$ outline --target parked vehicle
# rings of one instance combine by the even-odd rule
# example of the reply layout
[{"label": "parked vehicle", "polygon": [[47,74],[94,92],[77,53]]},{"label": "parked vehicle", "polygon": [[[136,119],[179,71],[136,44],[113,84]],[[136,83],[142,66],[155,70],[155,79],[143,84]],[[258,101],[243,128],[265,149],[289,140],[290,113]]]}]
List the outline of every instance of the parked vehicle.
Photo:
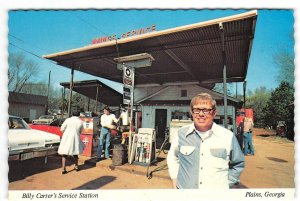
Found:
[{"label": "parked vehicle", "polygon": [[25,160],[37,157],[46,157],[49,155],[56,154],[60,141],[60,137],[54,134],[49,133],[42,131],[31,129],[29,125],[21,118],[16,116],[9,116],[8,124],[9,128],[8,135],[8,140],[9,160]]},{"label": "parked vehicle", "polygon": [[276,135],[282,137],[286,137],[286,132],[287,130],[285,121],[279,121],[277,122],[276,131]]},{"label": "parked vehicle", "polygon": [[29,124],[29,126],[33,129],[39,130],[47,132],[58,135],[61,138],[63,134],[60,130],[61,125],[62,125],[66,118],[58,118],[56,119],[49,124]]},{"label": "parked vehicle", "polygon": [[38,119],[32,120],[33,125],[34,124],[49,124],[55,120],[56,118],[56,116],[52,115],[44,115],[40,116]]}]

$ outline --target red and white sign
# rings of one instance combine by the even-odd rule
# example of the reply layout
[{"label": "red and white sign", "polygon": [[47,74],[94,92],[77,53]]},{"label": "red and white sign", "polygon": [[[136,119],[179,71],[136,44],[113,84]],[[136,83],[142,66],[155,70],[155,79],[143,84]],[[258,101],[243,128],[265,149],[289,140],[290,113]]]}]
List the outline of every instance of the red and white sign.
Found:
[{"label": "red and white sign", "polygon": [[[129,31],[122,34],[121,33],[121,38],[125,38],[143,34],[148,33],[155,31],[156,31],[156,25],[152,25],[144,28],[141,28]],[[116,34],[114,34],[110,36],[104,36],[92,39],[92,44],[97,44],[106,42],[110,41],[117,40],[117,38]]]},{"label": "red and white sign", "polygon": [[133,87],[134,83],[134,68],[128,67],[125,66],[123,69],[123,83],[125,87]]}]

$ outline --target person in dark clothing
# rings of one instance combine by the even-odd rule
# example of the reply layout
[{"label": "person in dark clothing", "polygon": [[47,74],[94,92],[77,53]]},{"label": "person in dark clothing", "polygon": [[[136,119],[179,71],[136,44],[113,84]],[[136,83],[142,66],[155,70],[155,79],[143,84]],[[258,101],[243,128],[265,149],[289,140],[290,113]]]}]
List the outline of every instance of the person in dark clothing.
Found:
[{"label": "person in dark clothing", "polygon": [[244,138],[243,135],[244,125],[243,121],[241,121],[237,128],[237,134],[236,136],[241,149],[242,151],[243,149],[243,143],[244,145],[243,138]]}]

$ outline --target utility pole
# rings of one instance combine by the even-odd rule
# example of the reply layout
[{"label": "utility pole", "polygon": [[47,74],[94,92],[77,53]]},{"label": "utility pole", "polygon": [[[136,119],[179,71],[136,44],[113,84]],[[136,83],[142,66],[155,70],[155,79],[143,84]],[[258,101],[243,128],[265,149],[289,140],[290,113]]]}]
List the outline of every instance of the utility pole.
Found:
[{"label": "utility pole", "polygon": [[49,105],[49,101],[50,87],[51,72],[50,70],[49,73],[48,81],[47,94],[47,99],[46,110],[46,114],[50,114],[48,113]]}]

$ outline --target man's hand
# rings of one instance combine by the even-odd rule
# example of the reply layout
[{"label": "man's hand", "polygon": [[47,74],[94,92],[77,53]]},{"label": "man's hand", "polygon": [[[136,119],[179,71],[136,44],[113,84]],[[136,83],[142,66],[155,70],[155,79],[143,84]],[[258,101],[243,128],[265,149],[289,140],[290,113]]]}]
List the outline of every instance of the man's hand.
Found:
[{"label": "man's hand", "polygon": [[172,185],[173,189],[177,189],[176,183],[176,179],[173,179],[172,181]]}]

